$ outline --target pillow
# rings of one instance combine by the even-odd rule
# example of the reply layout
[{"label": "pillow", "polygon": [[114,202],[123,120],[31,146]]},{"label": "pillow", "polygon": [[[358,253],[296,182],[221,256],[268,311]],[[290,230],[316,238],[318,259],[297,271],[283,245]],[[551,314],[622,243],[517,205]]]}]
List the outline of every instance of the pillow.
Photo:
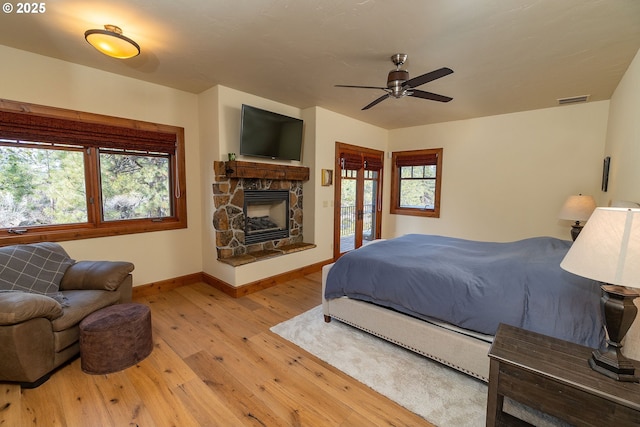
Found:
[{"label": "pillow", "polygon": [[0,325],[13,325],[35,318],[41,317],[53,320],[59,317],[63,314],[62,306],[56,301],[43,295],[31,294],[15,291],[0,291]]},{"label": "pillow", "polygon": [[629,208],[636,208],[636,209],[640,207],[640,204],[639,204],[635,202],[619,200],[615,200],[610,202],[610,207]]},{"label": "pillow", "polygon": [[105,290],[112,291],[118,288],[126,276],[134,270],[134,266],[131,262],[109,261],[80,261],[70,266],[60,283],[60,288],[64,290],[75,290],[86,289]]},{"label": "pillow", "polygon": [[63,303],[64,299],[59,291],[60,282],[67,268],[74,263],[59,245],[49,243],[37,244],[15,245],[0,248],[0,290],[12,290],[35,293],[51,297]]}]

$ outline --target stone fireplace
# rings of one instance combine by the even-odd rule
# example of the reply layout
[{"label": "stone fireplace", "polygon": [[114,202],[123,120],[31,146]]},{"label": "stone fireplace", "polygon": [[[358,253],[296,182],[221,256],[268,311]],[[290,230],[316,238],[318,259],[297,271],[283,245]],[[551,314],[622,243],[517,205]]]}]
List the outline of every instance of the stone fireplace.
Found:
[{"label": "stone fireplace", "polygon": [[213,220],[215,231],[217,255],[218,260],[236,266],[241,265],[267,257],[276,256],[309,248],[316,245],[304,243],[302,234],[303,204],[302,186],[303,180],[308,180],[308,168],[235,161],[228,162],[214,162],[215,178],[213,189],[215,210]]}]

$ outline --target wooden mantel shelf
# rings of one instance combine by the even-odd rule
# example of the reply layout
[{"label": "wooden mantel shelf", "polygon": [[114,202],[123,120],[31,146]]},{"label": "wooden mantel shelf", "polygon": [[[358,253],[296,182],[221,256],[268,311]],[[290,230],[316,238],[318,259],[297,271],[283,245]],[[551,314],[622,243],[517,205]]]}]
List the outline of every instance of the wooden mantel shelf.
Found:
[{"label": "wooden mantel shelf", "polygon": [[[215,162],[214,167],[216,171],[218,166],[224,166],[224,175],[230,178],[248,178],[267,179],[280,180],[305,181],[309,181],[310,169],[307,167],[282,165],[278,164],[238,161],[227,161],[229,162]],[[224,164],[218,165],[218,163]]]}]

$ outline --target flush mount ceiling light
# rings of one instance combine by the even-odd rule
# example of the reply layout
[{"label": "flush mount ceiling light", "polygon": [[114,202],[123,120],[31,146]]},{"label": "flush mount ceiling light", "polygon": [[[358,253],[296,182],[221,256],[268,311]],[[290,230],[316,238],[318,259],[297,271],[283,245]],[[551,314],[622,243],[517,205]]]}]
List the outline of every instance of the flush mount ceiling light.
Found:
[{"label": "flush mount ceiling light", "polygon": [[85,36],[86,41],[103,54],[120,59],[126,59],[140,55],[140,48],[138,44],[129,38],[122,35],[122,30],[118,27],[114,25],[105,25],[105,30],[96,29],[86,30]]}]

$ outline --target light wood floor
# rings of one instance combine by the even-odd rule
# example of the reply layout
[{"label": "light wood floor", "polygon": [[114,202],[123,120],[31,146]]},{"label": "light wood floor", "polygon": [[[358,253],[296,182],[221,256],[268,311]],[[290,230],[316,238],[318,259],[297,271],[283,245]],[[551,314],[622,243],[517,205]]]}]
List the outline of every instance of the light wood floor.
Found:
[{"label": "light wood floor", "polygon": [[137,300],[151,307],[155,348],[150,356],[135,366],[114,374],[94,376],[82,373],[79,358],[56,372],[49,381],[36,389],[22,390],[16,385],[0,384],[0,427],[35,426],[57,427],[128,426],[151,427],[226,426],[430,426],[427,422],[270,331],[270,327],[320,304],[320,273],[316,273],[235,300],[205,284],[195,284]]}]

